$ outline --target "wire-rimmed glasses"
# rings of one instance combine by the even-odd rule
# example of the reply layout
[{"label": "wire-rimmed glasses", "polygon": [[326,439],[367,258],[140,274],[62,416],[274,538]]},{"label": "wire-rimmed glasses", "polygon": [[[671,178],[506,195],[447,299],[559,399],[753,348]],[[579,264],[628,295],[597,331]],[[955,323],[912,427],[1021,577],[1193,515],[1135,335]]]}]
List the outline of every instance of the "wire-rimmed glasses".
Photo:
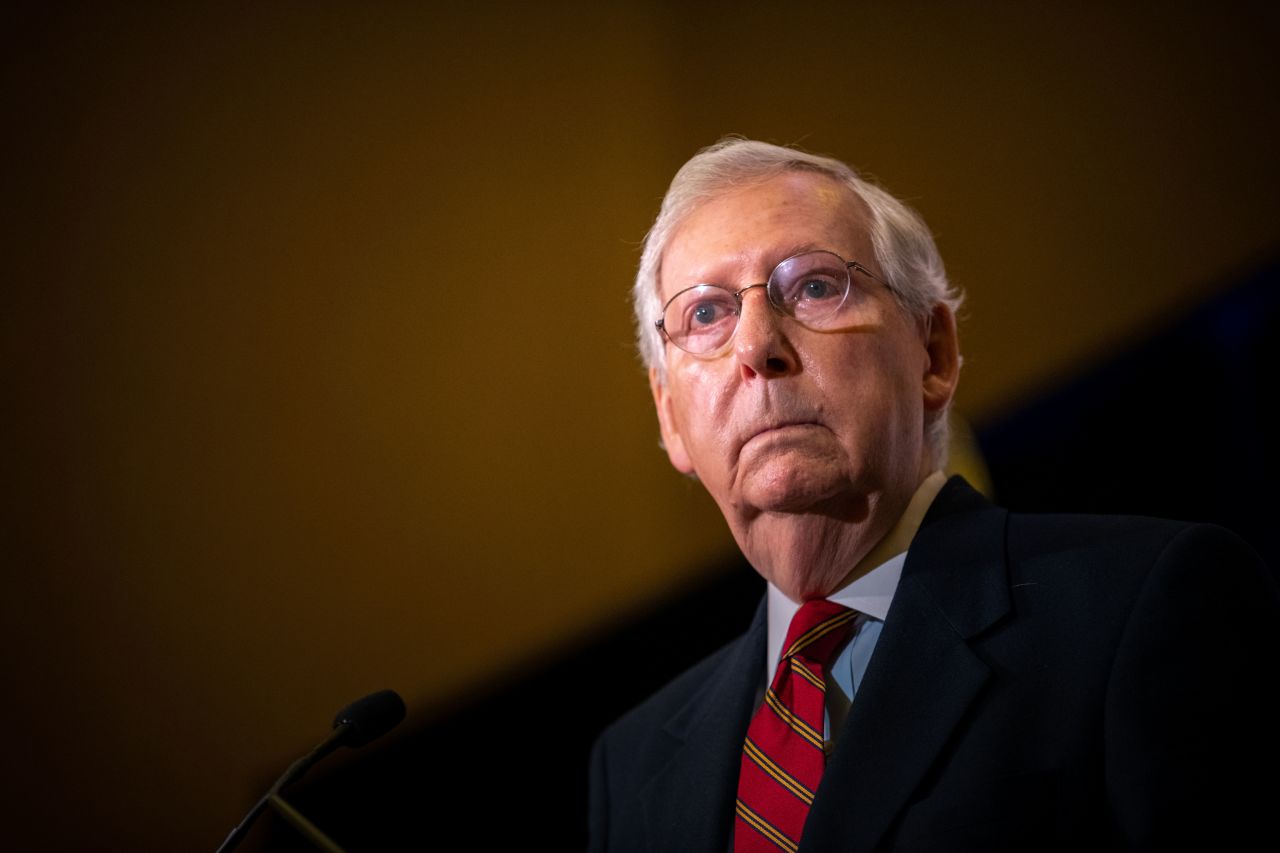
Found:
[{"label": "wire-rimmed glasses", "polygon": [[789,257],[776,266],[765,283],[753,284],[736,291],[716,284],[698,284],[676,293],[663,307],[662,317],[654,325],[674,345],[691,354],[702,355],[719,350],[732,338],[738,324],[744,293],[755,288],[765,287],[769,302],[779,311],[810,329],[826,330],[859,324],[862,314],[875,309],[876,304],[867,290],[856,285],[850,270],[855,270],[887,287],[887,283],[857,261],[846,261],[834,252],[818,249]]}]

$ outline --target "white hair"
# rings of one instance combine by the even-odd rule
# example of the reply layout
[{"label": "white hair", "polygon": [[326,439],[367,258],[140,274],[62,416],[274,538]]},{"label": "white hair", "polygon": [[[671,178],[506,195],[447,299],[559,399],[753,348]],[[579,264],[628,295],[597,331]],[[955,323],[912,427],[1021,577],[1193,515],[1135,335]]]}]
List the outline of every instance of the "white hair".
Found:
[{"label": "white hair", "polygon": [[[811,172],[827,176],[848,189],[868,207],[869,235],[877,262],[890,291],[909,316],[926,322],[937,304],[946,305],[954,314],[963,296],[952,287],[931,234],[920,215],[878,186],[861,178],[854,169],[839,160],[731,135],[699,152],[678,170],[663,200],[657,219],[646,235],[633,292],[638,348],[645,366],[656,371],[660,381],[665,381],[663,340],[656,326],[662,309],[659,287],[662,259],[670,241],[684,220],[703,204],[730,191],[764,181],[789,171]],[[948,411],[939,412],[928,426],[927,439],[935,465],[945,464],[949,439]]]}]

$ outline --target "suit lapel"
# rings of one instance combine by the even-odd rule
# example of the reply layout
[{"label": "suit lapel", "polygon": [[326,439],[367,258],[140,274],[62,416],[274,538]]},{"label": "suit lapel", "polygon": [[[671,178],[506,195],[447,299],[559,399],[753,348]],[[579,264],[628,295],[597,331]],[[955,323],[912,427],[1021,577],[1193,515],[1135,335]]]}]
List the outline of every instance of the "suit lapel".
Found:
[{"label": "suit lapel", "polygon": [[935,500],[910,548],[901,580],[875,651],[809,817],[802,850],[872,850],[907,802],[989,675],[989,668],[970,648],[967,641],[1002,618],[1010,609],[1003,546],[1006,511],[993,507],[959,478],[953,478]]},{"label": "suit lapel", "polygon": [[710,853],[723,853],[728,847],[742,746],[762,677],[766,634],[765,607],[762,603],[748,632],[732,646],[723,665],[709,676],[700,690],[662,729],[671,742],[672,754],[664,768],[647,783],[641,794],[652,851],[706,851]]}]

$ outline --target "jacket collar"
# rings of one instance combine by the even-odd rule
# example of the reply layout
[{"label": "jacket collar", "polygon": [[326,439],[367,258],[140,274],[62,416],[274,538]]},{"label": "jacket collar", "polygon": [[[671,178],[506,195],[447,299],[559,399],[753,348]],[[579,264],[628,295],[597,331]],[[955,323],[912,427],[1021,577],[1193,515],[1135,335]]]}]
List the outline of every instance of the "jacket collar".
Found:
[{"label": "jacket collar", "polygon": [[953,477],[938,495],[913,540],[899,586],[869,667],[827,770],[806,827],[803,850],[873,849],[906,803],[990,674],[989,668],[967,643],[1011,612],[1003,541],[1008,512],[991,505],[961,478]]}]

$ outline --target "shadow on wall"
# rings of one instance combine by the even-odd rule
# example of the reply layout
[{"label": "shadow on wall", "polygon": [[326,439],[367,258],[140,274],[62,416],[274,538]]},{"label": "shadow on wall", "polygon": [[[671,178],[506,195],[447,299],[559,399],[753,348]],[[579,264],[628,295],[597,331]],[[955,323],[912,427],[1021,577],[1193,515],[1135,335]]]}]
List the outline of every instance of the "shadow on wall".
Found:
[{"label": "shadow on wall", "polygon": [[[582,849],[586,843],[586,773],[589,747],[599,729],[694,661],[740,633],[749,622],[764,585],[740,558],[704,575],[708,579],[641,618],[599,637],[535,672],[519,674],[492,691],[439,711],[431,722],[320,774],[290,799],[350,853],[430,845],[442,835],[441,820],[481,838],[486,849],[521,849],[535,836],[555,849]],[[1264,357],[1265,334],[1280,318],[1280,266],[1276,263],[1144,342],[976,432],[998,501],[1017,510],[1137,513],[1222,523],[1242,534],[1275,567],[1278,553],[1265,535],[1269,489],[1277,480],[1276,450],[1264,438],[1264,407],[1271,360]],[[310,852],[310,845],[272,816],[246,849]],[[956,463],[972,479],[983,481],[982,459],[961,457]]]},{"label": "shadow on wall", "polygon": [[1280,264],[1278,260],[1138,345],[979,430],[979,440],[1000,503],[1014,510],[1140,514],[1217,523],[1235,530],[1255,547],[1273,568],[1280,564],[1280,550],[1268,532],[1273,526],[1274,490],[1280,476],[1274,426],[1268,427],[1268,402],[1274,387],[1274,330],[1280,320]]}]

